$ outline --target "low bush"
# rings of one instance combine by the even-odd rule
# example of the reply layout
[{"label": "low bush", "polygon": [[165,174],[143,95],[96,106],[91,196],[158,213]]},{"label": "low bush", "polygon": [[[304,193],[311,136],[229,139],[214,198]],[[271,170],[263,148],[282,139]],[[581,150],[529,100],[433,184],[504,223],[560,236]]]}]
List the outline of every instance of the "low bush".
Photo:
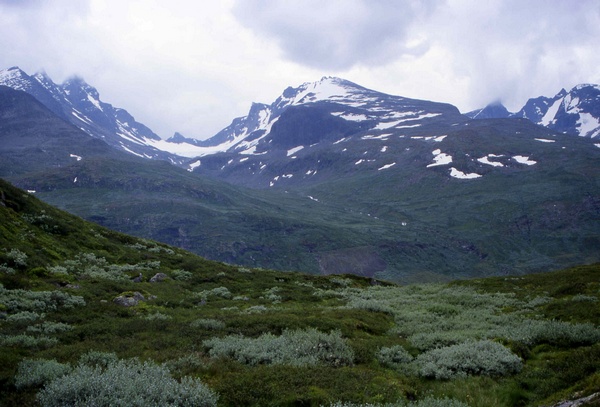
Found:
[{"label": "low bush", "polygon": [[224,328],[225,328],[225,323],[221,321],[214,319],[199,319],[194,321],[189,325],[193,328],[199,328],[207,330],[220,330]]},{"label": "low bush", "polygon": [[269,333],[264,334],[257,338],[247,338],[240,336],[230,336],[223,338],[215,338],[202,342],[209,350],[209,355],[214,358],[221,357],[233,358],[241,363],[252,365],[267,364],[281,364],[297,366],[308,366],[320,364],[339,366],[352,364],[354,354],[352,350],[347,344],[340,331],[333,331],[327,334],[311,328],[304,330],[285,330],[280,337]]},{"label": "low bush", "polygon": [[522,360],[505,347],[498,343],[487,340],[480,341],[470,341],[447,347],[430,350],[418,356],[414,361],[420,376],[438,379],[448,379],[465,377],[471,375],[502,376],[519,372],[522,367]]},{"label": "low bush", "polygon": [[428,397],[417,401],[400,401],[396,403],[377,404],[365,403],[359,403],[343,402],[339,401],[331,404],[327,407],[468,407],[468,404],[449,398],[439,398]]},{"label": "low bush", "polygon": [[142,406],[146,407],[205,406],[216,406],[218,396],[199,380],[184,376],[180,382],[172,378],[167,367],[150,362],[141,362],[135,359],[112,362],[105,368],[97,366],[93,367],[81,364],[70,372],[49,382],[38,394],[37,399],[43,407],[56,407],[69,405],[76,406]]},{"label": "low bush", "polygon": [[413,357],[406,349],[399,345],[396,345],[391,347],[384,347],[379,350],[376,355],[377,360],[382,364],[397,370],[409,370],[409,364],[413,361]]},{"label": "low bush", "polygon": [[36,386],[40,386],[50,381],[69,373],[72,369],[70,365],[57,362],[57,361],[53,359],[51,360],[24,360],[20,362],[17,369],[17,373],[15,377],[15,386],[18,388]]}]

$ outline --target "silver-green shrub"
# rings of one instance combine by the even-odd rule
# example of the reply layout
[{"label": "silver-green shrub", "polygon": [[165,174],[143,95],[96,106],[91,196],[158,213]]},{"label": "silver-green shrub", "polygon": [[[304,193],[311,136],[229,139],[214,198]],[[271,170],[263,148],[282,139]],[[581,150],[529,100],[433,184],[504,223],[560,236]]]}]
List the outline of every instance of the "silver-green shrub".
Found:
[{"label": "silver-green shrub", "polygon": [[21,334],[16,335],[4,335],[0,336],[0,346],[18,346],[28,348],[45,348],[50,347],[55,345],[59,342],[56,338],[52,338],[45,336],[40,337],[36,337],[29,335]]},{"label": "silver-green shrub", "polygon": [[533,345],[542,343],[546,343],[563,346],[590,345],[600,341],[600,329],[589,323],[574,324],[555,320],[524,320],[517,324],[497,329],[494,333],[497,336],[527,345]]},{"label": "silver-green shrub", "polygon": [[397,370],[411,371],[410,364],[413,360],[412,356],[406,349],[399,345],[396,345],[391,347],[384,347],[379,350],[376,355],[377,360],[383,365],[390,367]]},{"label": "silver-green shrub", "polygon": [[197,319],[190,324],[191,327],[195,328],[199,328],[207,330],[220,330],[224,328],[225,328],[225,323],[221,321],[214,319]]},{"label": "silver-green shrub", "polygon": [[156,364],[152,362],[141,362],[136,359],[118,361],[110,364],[105,368],[97,366],[93,367],[81,364],[69,373],[50,382],[38,393],[37,398],[42,407],[82,406],[93,406],[102,407],[107,406],[158,407],[197,406],[201,407],[216,406],[218,396],[198,379],[187,377],[182,378],[180,382],[171,377],[170,373],[166,366]]},{"label": "silver-green shrub", "polygon": [[28,326],[26,331],[31,333],[52,334],[69,331],[74,328],[70,325],[65,323],[46,321],[40,324]]},{"label": "silver-green shrub", "polygon": [[108,366],[117,362],[118,358],[116,354],[111,352],[95,351],[90,351],[80,356],[79,361],[78,360],[79,365],[83,365],[91,367],[96,367],[107,368]]},{"label": "silver-green shrub", "polygon": [[186,281],[190,280],[193,276],[193,273],[190,272],[185,270],[179,269],[172,271],[171,276],[174,280],[182,281]]},{"label": "silver-green shrub", "polygon": [[469,407],[467,404],[460,401],[448,398],[441,398],[428,397],[417,401],[399,401],[395,403],[378,404],[343,402],[339,401],[331,404],[327,407]]},{"label": "silver-green shrub", "polygon": [[17,373],[15,377],[15,386],[18,388],[36,386],[40,386],[50,381],[69,373],[72,369],[70,365],[57,362],[56,360],[43,360],[24,360],[20,362],[17,369]]},{"label": "silver-green shrub", "polygon": [[416,357],[414,362],[420,376],[438,379],[448,379],[465,377],[471,375],[502,376],[519,372],[522,367],[522,360],[505,347],[498,343],[487,340],[480,341],[470,341],[447,347],[430,350]]},{"label": "silver-green shrub", "polygon": [[20,289],[9,290],[4,288],[0,283],[0,304],[4,305],[9,314],[13,314],[24,311],[36,312],[38,313],[42,312],[55,311],[60,308],[67,309],[85,305],[84,297],[72,295],[65,292],[59,291],[32,291]]},{"label": "silver-green shrub", "polygon": [[38,320],[39,319],[43,319],[45,316],[45,314],[38,314],[37,312],[25,311],[21,311],[7,316],[6,321],[9,322],[21,325],[27,325]]},{"label": "silver-green shrub", "polygon": [[209,354],[212,358],[225,357],[232,358],[242,363],[251,365],[266,364],[277,364],[299,366],[308,366],[322,364],[334,366],[351,365],[354,358],[354,354],[351,348],[342,337],[340,331],[333,331],[329,333],[324,333],[312,328],[304,330],[286,330],[279,336],[268,333],[264,334],[257,338],[246,338],[242,336],[229,336],[222,338],[214,338],[203,342],[204,346],[210,349]]}]

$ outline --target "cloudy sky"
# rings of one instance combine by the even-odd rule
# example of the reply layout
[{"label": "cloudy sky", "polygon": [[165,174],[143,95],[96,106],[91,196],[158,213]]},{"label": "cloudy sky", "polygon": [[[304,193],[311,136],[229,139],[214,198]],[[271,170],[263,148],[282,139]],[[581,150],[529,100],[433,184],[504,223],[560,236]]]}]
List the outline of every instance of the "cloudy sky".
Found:
[{"label": "cloudy sky", "polygon": [[103,101],[125,109],[165,139],[178,131],[189,137],[208,138],[230,123],[234,117],[246,115],[252,102],[270,103],[287,87],[317,80],[326,75],[338,76],[372,89],[395,95],[452,103],[464,113],[499,99],[511,110],[518,110],[528,98],[541,95],[552,96],[563,87],[569,89],[579,83],[600,83],[600,0],[227,0],[211,1],[175,0],[0,0],[0,69],[17,65],[31,75],[43,68],[57,84],[76,74],[97,88]]}]

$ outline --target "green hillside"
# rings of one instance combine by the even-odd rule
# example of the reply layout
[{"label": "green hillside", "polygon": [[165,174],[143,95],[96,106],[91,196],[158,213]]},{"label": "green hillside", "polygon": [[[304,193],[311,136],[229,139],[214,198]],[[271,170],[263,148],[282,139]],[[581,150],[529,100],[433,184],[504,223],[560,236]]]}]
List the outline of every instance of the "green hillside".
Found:
[{"label": "green hillside", "polygon": [[112,405],[326,406],[387,405],[440,406],[490,406],[547,405],[570,398],[583,398],[600,391],[600,265],[589,265],[544,274],[459,281],[455,283],[401,286],[349,275],[319,276],[246,268],[208,261],[182,250],[110,231],[51,207],[27,193],[0,180],[0,403],[7,406]]}]

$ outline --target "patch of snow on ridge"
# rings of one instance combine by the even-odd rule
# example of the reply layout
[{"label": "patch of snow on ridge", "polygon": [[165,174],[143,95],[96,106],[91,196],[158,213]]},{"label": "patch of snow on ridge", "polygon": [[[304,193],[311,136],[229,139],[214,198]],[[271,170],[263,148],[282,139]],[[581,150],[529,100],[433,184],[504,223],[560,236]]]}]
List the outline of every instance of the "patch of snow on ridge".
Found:
[{"label": "patch of snow on ridge", "polygon": [[600,148],[600,143],[595,143],[594,145],[599,148]]},{"label": "patch of snow on ridge", "polygon": [[427,164],[427,168],[436,166],[445,165],[446,165],[452,162],[452,156],[444,153],[442,153],[440,149],[437,149],[431,152],[434,156],[433,160],[434,162],[428,165]]},{"label": "patch of snow on ridge", "polygon": [[387,164],[379,168],[378,167],[378,171],[379,171],[390,168],[391,167],[395,165],[397,163],[393,162],[395,163]]},{"label": "patch of snow on ridge", "polygon": [[482,177],[482,175],[475,173],[469,173],[467,174],[451,166],[450,171],[450,176],[455,178],[462,179],[473,179],[477,178]]},{"label": "patch of snow on ridge", "polygon": [[600,119],[595,117],[588,113],[584,113],[580,112],[579,114],[579,118],[577,122],[576,127],[578,130],[580,136],[588,136],[595,137],[598,132],[594,135],[589,133],[593,133],[600,125]]},{"label": "patch of snow on ridge", "polygon": [[358,114],[339,112],[333,112],[332,115],[342,118],[348,121],[356,121],[358,122],[368,120],[367,116],[363,114]]},{"label": "patch of snow on ridge", "polygon": [[378,123],[375,127],[372,128],[375,130],[385,130],[396,126],[403,122],[405,120],[397,120],[399,121],[386,122],[382,122]]},{"label": "patch of snow on ridge", "polygon": [[95,107],[101,111],[103,111],[103,110],[99,102],[99,101],[94,98],[89,94],[87,94],[87,98]]},{"label": "patch of snow on ridge", "polygon": [[74,154],[70,154],[71,159],[72,158],[76,158],[77,161],[81,161],[82,159],[82,157]]},{"label": "patch of snow on ridge", "polygon": [[190,172],[193,172],[193,170],[201,165],[201,161],[200,160],[196,160],[196,161],[190,164],[189,163],[189,167],[188,171]]},{"label": "patch of snow on ridge", "polygon": [[528,156],[524,156],[519,155],[511,157],[520,164],[530,165],[533,165],[537,163],[537,162],[533,160],[529,160],[529,158]]},{"label": "patch of snow on ridge", "polygon": [[488,155],[477,159],[478,162],[496,167],[504,167],[504,164],[500,163],[502,162],[490,161],[488,157],[492,156],[494,155]]},{"label": "patch of snow on ridge", "polygon": [[382,134],[377,136],[373,135],[366,135],[361,137],[362,140],[380,140],[387,141],[389,137],[389,136],[393,135],[388,133],[389,134]]},{"label": "patch of snow on ridge", "polygon": [[441,136],[440,136],[433,138],[433,141],[438,142],[440,142],[444,140],[447,136],[448,135],[443,135]]},{"label": "patch of snow on ridge", "polygon": [[556,100],[552,106],[548,109],[546,113],[540,121],[540,124],[547,127],[549,124],[553,122],[556,115],[563,101],[562,97],[561,99]]},{"label": "patch of snow on ridge", "polygon": [[297,146],[287,151],[287,155],[288,157],[303,149],[305,147],[303,146]]},{"label": "patch of snow on ridge", "polygon": [[535,142],[536,141],[547,143],[553,143],[557,140],[546,139],[538,138],[534,138]]},{"label": "patch of snow on ridge", "polygon": [[388,146],[383,146],[380,151],[381,152],[386,152],[388,148]]}]

